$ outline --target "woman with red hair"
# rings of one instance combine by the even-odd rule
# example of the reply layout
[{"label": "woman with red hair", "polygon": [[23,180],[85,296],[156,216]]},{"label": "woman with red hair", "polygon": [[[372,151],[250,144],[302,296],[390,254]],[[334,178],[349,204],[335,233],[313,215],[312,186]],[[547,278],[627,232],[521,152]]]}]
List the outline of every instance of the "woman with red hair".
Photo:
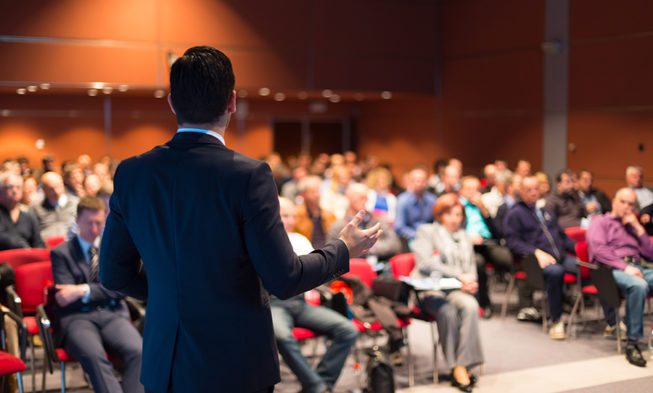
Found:
[{"label": "woman with red hair", "polygon": [[416,265],[411,275],[415,278],[440,277],[457,278],[463,286],[459,289],[436,291],[427,291],[420,295],[425,312],[433,316],[436,320],[443,351],[448,368],[452,370],[452,385],[465,392],[471,392],[477,378],[469,372],[470,368],[483,363],[483,357],[478,324],[479,320],[479,305],[474,295],[478,289],[475,255],[473,245],[462,226],[464,219],[464,208],[455,194],[445,194],[438,199],[433,208],[434,223],[421,225],[418,229],[415,243]]}]

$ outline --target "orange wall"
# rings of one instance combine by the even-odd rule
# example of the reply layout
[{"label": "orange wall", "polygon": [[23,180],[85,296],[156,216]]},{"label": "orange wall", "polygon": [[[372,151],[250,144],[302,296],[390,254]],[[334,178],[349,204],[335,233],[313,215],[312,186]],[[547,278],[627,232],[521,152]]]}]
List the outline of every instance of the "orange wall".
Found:
[{"label": "orange wall", "polygon": [[[651,70],[653,62],[653,20],[653,3],[645,0],[636,0],[625,2],[614,2],[603,0],[575,0],[570,2],[570,39],[569,98],[568,141],[576,145],[576,152],[568,152],[568,164],[573,169],[588,167],[595,172],[598,185],[611,193],[624,184],[625,168],[629,165],[638,165],[644,168],[649,180],[647,184],[653,184],[653,81]],[[638,149],[639,143],[644,145],[643,152]]]}]

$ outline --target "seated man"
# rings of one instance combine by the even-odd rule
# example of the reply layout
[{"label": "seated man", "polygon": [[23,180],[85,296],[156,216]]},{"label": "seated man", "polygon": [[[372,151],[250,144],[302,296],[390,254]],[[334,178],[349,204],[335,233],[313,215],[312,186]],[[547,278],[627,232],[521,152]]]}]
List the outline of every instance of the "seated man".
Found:
[{"label": "seated man", "polygon": [[638,220],[634,212],[638,198],[631,188],[622,188],[616,193],[612,203],[612,212],[593,218],[587,233],[588,249],[590,260],[595,263],[603,263],[613,268],[612,273],[614,277],[616,284],[625,296],[626,300],[626,318],[627,334],[626,358],[632,364],[642,367],[646,366],[646,362],[638,346],[638,340],[643,339],[643,314],[647,295],[653,292],[653,269],[642,268],[642,260],[653,261],[653,243]]},{"label": "seated man", "polygon": [[303,204],[296,206],[296,217],[294,230],[310,240],[314,248],[319,248],[325,245],[328,231],[331,226],[336,220],[335,214],[320,207],[320,189],[321,181],[319,177],[315,176],[307,176],[298,183],[299,196],[303,199]]},{"label": "seated man", "polygon": [[[397,235],[388,225],[385,219],[372,216],[368,211],[360,226],[363,230],[373,226],[379,221],[381,224],[382,234],[372,248],[366,255],[381,261],[386,261],[399,252],[401,247],[400,241]],[[327,240],[330,241],[337,239],[340,232],[344,227],[356,214],[359,210],[366,210],[367,198],[369,189],[365,184],[359,183],[354,183],[349,185],[346,191],[346,197],[348,201],[348,205],[345,217],[335,222],[331,227],[328,234]]]},{"label": "seated man", "polygon": [[35,202],[30,206],[30,210],[38,219],[41,230],[42,237],[47,239],[48,237],[66,235],[69,227],[74,221],[75,217],[75,211],[78,200],[78,198],[66,193],[62,178],[57,172],[47,172],[42,175],[41,180],[44,196],[43,200]]},{"label": "seated man", "polygon": [[653,190],[649,187],[644,186],[643,182],[644,176],[642,168],[637,166],[628,166],[626,172],[626,181],[628,186],[635,191],[637,198],[636,213],[643,208],[653,204]]},{"label": "seated man", "polygon": [[[331,392],[340,374],[350,350],[357,338],[358,334],[357,330],[349,320],[337,312],[325,307],[318,307],[306,304],[303,294],[283,301],[271,295],[270,306],[275,337],[278,344],[279,351],[285,362],[297,377],[302,385],[302,392],[316,393]],[[332,340],[316,370],[312,368],[302,353],[298,343],[292,334],[292,330],[295,326],[309,329],[319,334],[324,334]],[[293,202],[286,198],[280,197],[280,213],[283,224],[295,252],[299,255],[307,254],[314,250],[306,237],[293,231],[295,224],[295,207]]]},{"label": "seated man", "polygon": [[462,184],[459,194],[459,199],[464,208],[465,218],[465,230],[473,245],[476,256],[478,283],[478,291],[477,295],[479,303],[484,312],[482,317],[489,318],[492,312],[487,281],[486,263],[491,263],[498,271],[510,271],[512,267],[512,256],[508,248],[499,244],[499,238],[488,210],[483,203],[479,178],[467,176],[462,179]]},{"label": "seated man", "polygon": [[427,171],[419,166],[409,171],[408,178],[407,190],[397,197],[397,208],[394,226],[395,231],[407,244],[403,250],[412,249],[411,244],[415,238],[417,229],[421,224],[428,223],[433,221],[432,212],[432,207],[435,203],[437,197],[426,190]]},{"label": "seated man", "polygon": [[577,177],[576,185],[579,195],[585,206],[586,211],[588,215],[594,215],[603,214],[609,212],[611,208],[611,202],[609,197],[602,191],[593,187],[593,176],[592,172],[586,169],[583,169],[578,172]]},{"label": "seated man", "polygon": [[23,180],[21,176],[10,172],[0,173],[0,250],[14,249],[19,248],[45,248],[45,244],[40,234],[40,229],[36,218],[30,213],[21,210],[20,204],[23,194]]},{"label": "seated man", "polygon": [[[55,297],[57,305],[55,312],[60,321],[56,339],[75,359],[79,360],[83,369],[89,376],[95,392],[117,393],[122,392],[145,392],[139,380],[141,367],[142,339],[130,320],[128,309],[120,294],[106,289],[98,281],[98,248],[95,243],[102,232],[106,216],[106,209],[102,200],[95,197],[83,197],[78,204],[76,221],[80,233],[52,250],[51,255],[53,277],[57,291]],[[112,363],[106,357],[107,352],[120,358],[124,367],[122,387],[114,375]]]},{"label": "seated man", "polygon": [[559,225],[564,229],[571,227],[577,227],[581,226],[581,221],[587,215],[584,204],[575,188],[575,178],[573,172],[567,169],[557,173],[556,182],[557,192],[549,194],[546,198],[545,209],[552,213],[557,217]]},{"label": "seated man", "polygon": [[[504,223],[504,231],[507,245],[514,254],[520,256],[534,254],[543,271],[552,323],[549,334],[552,339],[566,339],[564,323],[561,319],[563,303],[563,284],[565,271],[572,273],[576,271],[575,259],[565,252],[575,253],[575,244],[558,224],[556,217],[547,210],[536,208],[535,204],[539,197],[539,187],[537,177],[529,175],[523,178],[520,187],[521,201],[515,205],[508,211]],[[528,295],[530,302],[532,308],[532,295],[520,291],[520,306],[526,306],[523,302]]]}]

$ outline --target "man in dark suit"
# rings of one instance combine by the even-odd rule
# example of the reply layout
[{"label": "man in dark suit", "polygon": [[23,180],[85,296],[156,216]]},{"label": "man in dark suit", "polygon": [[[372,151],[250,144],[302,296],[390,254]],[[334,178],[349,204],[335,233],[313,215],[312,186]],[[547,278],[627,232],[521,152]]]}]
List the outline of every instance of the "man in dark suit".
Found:
[{"label": "man in dark suit", "polygon": [[[135,392],[143,392],[144,388],[139,381],[142,353],[142,338],[131,323],[126,305],[119,293],[108,290],[99,283],[97,260],[98,250],[95,243],[102,231],[106,215],[106,209],[103,201],[95,197],[83,197],[77,206],[77,223],[80,233],[51,251],[51,256],[53,276],[57,291],[55,297],[57,305],[55,310],[59,323],[56,339],[76,359],[80,362],[84,371],[89,375],[95,392],[110,393]],[[114,375],[113,366],[106,356],[107,352],[120,358],[124,366],[122,387]]]},{"label": "man in dark suit", "polygon": [[[231,115],[236,109],[235,80],[230,61],[222,52],[210,47],[196,47],[188,50],[171,67],[169,102],[179,125],[176,135],[167,143],[121,163],[115,174],[115,189],[110,201],[110,212],[102,242],[100,272],[102,283],[108,288],[149,300],[144,336],[142,381],[149,392],[270,392],[280,379],[277,350],[272,329],[268,291],[283,300],[308,290],[348,271],[349,259],[368,251],[380,234],[379,226],[362,231],[356,227],[362,218],[362,212],[343,229],[339,239],[307,255],[299,257],[294,254],[280,218],[276,187],[269,166],[228,149],[225,145],[224,134]],[[139,272],[139,261],[142,257],[147,275]]]}]

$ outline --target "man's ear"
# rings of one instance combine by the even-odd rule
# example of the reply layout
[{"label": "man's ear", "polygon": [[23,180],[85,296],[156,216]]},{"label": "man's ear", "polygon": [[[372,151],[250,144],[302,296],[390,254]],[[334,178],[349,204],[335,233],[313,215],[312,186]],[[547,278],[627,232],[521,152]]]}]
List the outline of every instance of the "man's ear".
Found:
[{"label": "man's ear", "polygon": [[167,99],[167,101],[172,112],[172,113],[176,115],[176,112],[171,100],[171,94],[168,94]]},{"label": "man's ear", "polygon": [[227,111],[230,114],[232,114],[236,112],[236,91],[234,90],[230,93],[229,97]]}]

